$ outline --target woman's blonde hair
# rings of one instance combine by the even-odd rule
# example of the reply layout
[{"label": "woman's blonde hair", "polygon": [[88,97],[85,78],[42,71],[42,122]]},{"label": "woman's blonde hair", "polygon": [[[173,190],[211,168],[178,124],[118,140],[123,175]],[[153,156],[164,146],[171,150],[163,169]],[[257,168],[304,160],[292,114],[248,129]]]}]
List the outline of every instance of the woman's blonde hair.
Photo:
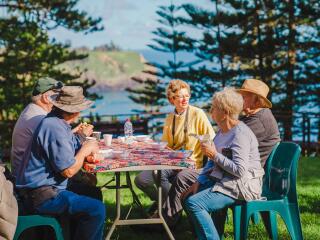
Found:
[{"label": "woman's blonde hair", "polygon": [[233,119],[238,119],[240,113],[242,112],[243,108],[243,97],[237,92],[236,92],[234,88],[226,87],[221,91],[217,92],[213,95],[212,104],[212,108],[217,108],[222,111],[226,113],[228,115]]},{"label": "woman's blonde hair", "polygon": [[170,102],[170,99],[176,95],[176,93],[182,89],[186,88],[190,95],[190,88],[189,84],[184,81],[177,79],[173,79],[175,80],[171,80],[168,85],[166,91],[167,98]]}]

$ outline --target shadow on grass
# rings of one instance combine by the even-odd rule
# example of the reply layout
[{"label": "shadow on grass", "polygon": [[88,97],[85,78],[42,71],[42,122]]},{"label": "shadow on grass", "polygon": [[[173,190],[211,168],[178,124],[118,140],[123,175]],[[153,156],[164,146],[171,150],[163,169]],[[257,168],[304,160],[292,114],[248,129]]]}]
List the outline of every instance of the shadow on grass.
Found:
[{"label": "shadow on grass", "polygon": [[[132,240],[139,239],[148,239],[157,240],[168,239],[167,234],[164,229],[156,231],[149,228],[145,228],[143,224],[138,227],[124,226],[117,226],[111,238],[112,239],[128,239]],[[116,215],[116,206],[114,202],[104,201],[104,202],[107,207],[107,216],[106,221],[105,236],[106,236],[111,227]],[[132,210],[128,218],[128,219],[139,218],[143,218],[143,215],[138,207],[134,205]],[[121,204],[121,219],[125,219],[126,215],[131,207],[131,204]],[[144,205],[142,206],[146,209],[150,206]],[[175,232],[172,233],[175,235]]]},{"label": "shadow on grass", "polygon": [[307,212],[311,213],[320,214],[319,196],[315,195],[301,194],[299,196],[299,204],[300,212],[303,213]]},{"label": "shadow on grass", "polygon": [[320,183],[319,171],[320,167],[320,158],[318,157],[313,157],[305,158],[307,157],[302,157],[299,161],[298,172],[298,176],[297,178],[298,184],[302,185],[309,184],[313,185],[316,183]]}]

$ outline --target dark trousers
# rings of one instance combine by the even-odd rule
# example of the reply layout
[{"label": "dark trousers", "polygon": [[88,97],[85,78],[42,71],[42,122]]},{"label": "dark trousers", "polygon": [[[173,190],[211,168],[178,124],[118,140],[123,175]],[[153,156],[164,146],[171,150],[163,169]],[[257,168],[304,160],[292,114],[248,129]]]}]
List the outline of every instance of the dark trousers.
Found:
[{"label": "dark trousers", "polygon": [[167,215],[169,219],[170,218],[175,218],[179,216],[180,216],[181,212],[182,212],[183,208],[181,201],[181,194],[185,191],[194,183],[195,183],[199,175],[200,170],[198,170],[184,169],[177,174],[175,179],[173,182],[163,206],[164,215]]}]

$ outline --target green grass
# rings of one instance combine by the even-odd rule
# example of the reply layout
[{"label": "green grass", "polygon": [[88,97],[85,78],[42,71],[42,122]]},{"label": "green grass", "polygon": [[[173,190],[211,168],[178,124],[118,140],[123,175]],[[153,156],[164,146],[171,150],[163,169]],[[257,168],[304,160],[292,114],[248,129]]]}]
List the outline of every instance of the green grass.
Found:
[{"label": "green grass", "polygon": [[[298,197],[304,238],[308,240],[311,239],[320,239],[320,233],[319,229],[320,223],[320,178],[318,172],[320,168],[320,158],[302,158],[299,163],[297,188],[298,190]],[[166,233],[154,233],[142,231],[133,231],[130,227],[124,226],[116,227],[116,230],[111,239],[116,239],[145,240],[150,239],[155,240],[166,239]],[[104,201],[107,206],[107,216],[106,231],[108,231],[115,216],[115,190],[108,190],[103,190]],[[173,233],[176,239],[182,239],[184,240],[193,239],[190,231],[190,227],[185,215],[185,213],[180,223]],[[259,225],[250,225],[249,232],[249,239],[268,239],[267,235],[262,223],[257,224]],[[128,190],[123,190],[121,194],[121,200],[124,211],[123,214],[127,211],[132,204],[131,196]],[[281,218],[278,218],[278,225],[279,239],[291,239]],[[225,239],[229,240],[233,239],[233,232],[232,221],[230,221],[226,224]],[[140,191],[135,188],[139,198],[143,205],[147,208],[152,202]],[[99,183],[102,184],[112,177],[114,174],[99,174]],[[134,173],[130,174],[133,181],[135,175]],[[133,213],[132,216],[138,216],[137,213]],[[123,175],[122,180],[126,179]],[[231,220],[231,214],[229,218]]]}]

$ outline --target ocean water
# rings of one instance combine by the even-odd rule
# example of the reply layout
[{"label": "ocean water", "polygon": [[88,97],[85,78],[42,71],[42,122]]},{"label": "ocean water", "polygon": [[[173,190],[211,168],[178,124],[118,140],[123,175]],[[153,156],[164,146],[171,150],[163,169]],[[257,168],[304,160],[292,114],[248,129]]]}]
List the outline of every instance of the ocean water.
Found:
[{"label": "ocean water", "polygon": [[124,90],[120,90],[118,91],[109,91],[98,93],[102,98],[95,101],[95,103],[92,108],[82,113],[83,116],[88,116],[90,113],[94,115],[98,114],[99,115],[110,115],[129,114],[137,112],[134,110],[143,110],[143,106],[134,102],[128,97],[129,93]]}]

